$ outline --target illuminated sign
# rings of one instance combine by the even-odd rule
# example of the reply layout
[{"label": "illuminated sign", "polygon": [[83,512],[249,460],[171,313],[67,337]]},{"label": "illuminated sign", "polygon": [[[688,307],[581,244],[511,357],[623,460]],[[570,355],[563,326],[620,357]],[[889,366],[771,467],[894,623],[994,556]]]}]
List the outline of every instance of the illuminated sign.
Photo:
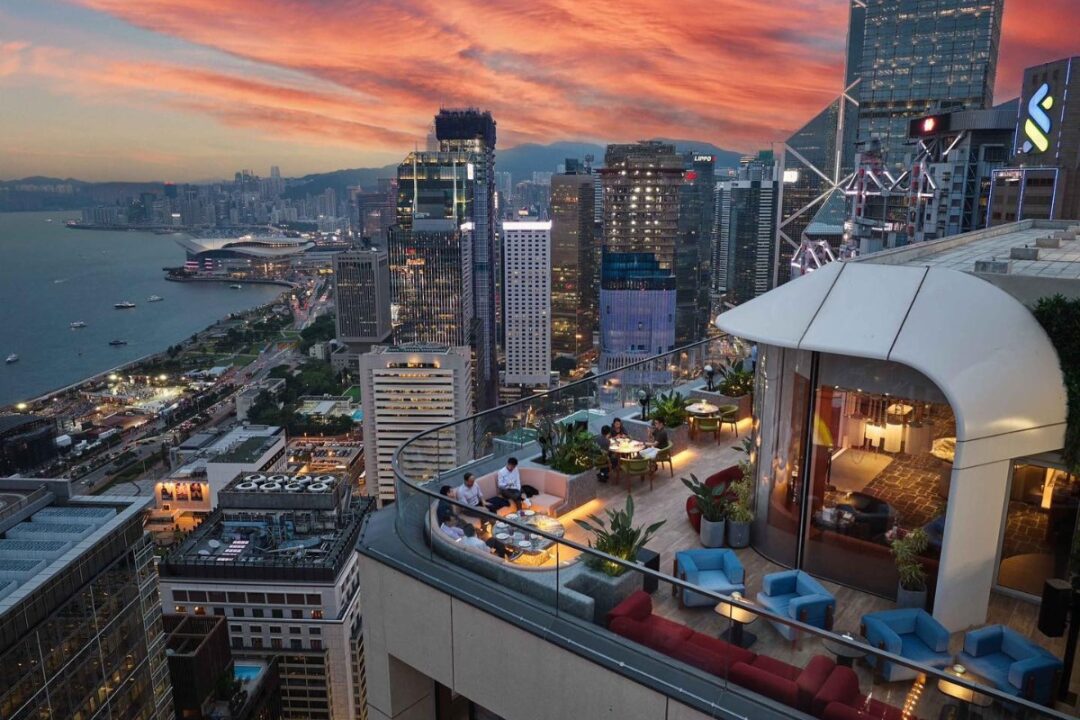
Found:
[{"label": "illuminated sign", "polygon": [[929,136],[948,131],[950,126],[950,115],[946,114],[942,115],[935,115],[912,119],[909,124],[908,137],[915,138]]},{"label": "illuminated sign", "polygon": [[688,170],[685,174],[685,179],[691,182],[696,181],[698,176],[697,172],[692,170]]},{"label": "illuminated sign", "polygon": [[411,267],[414,266],[425,266],[425,258],[406,258],[406,265]]},{"label": "illuminated sign", "polygon": [[693,162],[700,162],[711,163],[715,161],[715,157],[712,155],[700,154],[702,155],[693,155]]},{"label": "illuminated sign", "polygon": [[1027,110],[1028,116],[1025,121],[1023,130],[1025,138],[1022,148],[1022,153],[1046,152],[1049,147],[1049,134],[1051,127],[1051,119],[1047,112],[1053,107],[1054,99],[1050,92],[1050,85],[1044,82],[1032,96],[1027,103]]},{"label": "illuminated sign", "polygon": [[783,183],[793,183],[798,182],[799,178],[799,173],[798,169],[785,169],[783,173]]}]

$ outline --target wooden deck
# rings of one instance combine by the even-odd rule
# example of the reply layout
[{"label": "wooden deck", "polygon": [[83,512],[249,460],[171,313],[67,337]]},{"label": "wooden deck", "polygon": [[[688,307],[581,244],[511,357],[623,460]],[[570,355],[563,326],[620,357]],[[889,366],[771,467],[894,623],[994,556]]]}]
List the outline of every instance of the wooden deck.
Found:
[{"label": "wooden deck", "polygon": [[[719,445],[710,438],[698,440],[674,457],[674,478],[664,467],[657,473],[651,490],[648,481],[634,485],[635,524],[648,524],[664,519],[665,524],[647,546],[661,555],[660,568],[663,573],[671,574],[675,552],[684,549],[702,547],[686,516],[685,503],[689,493],[679,479],[692,473],[702,479],[737,462],[745,456],[735,448],[737,439],[729,432],[723,435]],[[936,719],[946,698],[936,690],[934,683],[924,686],[921,682],[876,683],[869,666],[856,662],[863,692],[898,707],[910,706],[914,717]],[[1032,603],[993,593],[987,624],[1006,624],[1041,643],[1059,658],[1064,653],[1064,639],[1050,639],[1038,632],[1036,626],[1038,607]],[[834,631],[857,633],[863,614],[895,607],[890,600],[823,580],[823,584],[837,597]],[[832,656],[816,638],[805,638],[795,648],[768,623],[760,620],[746,628],[758,637],[752,649],[801,667],[815,654]],[[667,585],[662,585],[653,596],[654,611],[704,633],[719,634],[728,624],[709,607],[681,608]],[[563,517],[567,538],[585,544],[589,536],[571,520],[593,513],[601,515],[606,507],[623,507],[627,494],[626,483],[601,484],[598,499]],[[746,571],[747,597],[752,598],[760,591],[762,576],[785,568],[768,560],[751,548],[737,551]],[[950,648],[955,654],[963,648],[963,632],[952,635]],[[1073,671],[1072,687],[1080,691],[1080,672]],[[750,430],[748,420],[740,424],[740,434]],[[1059,708],[1075,715],[1074,708]]]}]

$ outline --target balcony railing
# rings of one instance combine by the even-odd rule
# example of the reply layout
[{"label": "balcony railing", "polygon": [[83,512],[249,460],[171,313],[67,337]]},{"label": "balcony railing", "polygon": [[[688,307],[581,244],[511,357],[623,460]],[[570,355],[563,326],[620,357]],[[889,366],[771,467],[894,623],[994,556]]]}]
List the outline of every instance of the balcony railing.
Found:
[{"label": "balcony railing", "polygon": [[[737,693],[743,701],[760,702],[776,710],[778,702],[796,718],[801,713],[831,720],[854,718],[937,718],[972,707],[983,718],[1067,718],[1064,714],[956,673],[919,664],[860,640],[774,613],[760,605],[721,594],[636,562],[604,553],[573,537],[574,519],[624,506],[626,491],[603,485],[605,496],[559,516],[564,530],[552,532],[441,496],[441,485],[457,486],[467,471],[480,476],[498,470],[511,455],[533,468],[541,451],[536,428],[546,422],[579,423],[593,433],[619,417],[632,435],[643,439],[645,425],[636,421],[645,392],[653,404],[661,393],[674,391],[712,400],[704,388],[703,366],[719,368],[742,359],[747,349],[729,337],[717,337],[421,433],[404,444],[393,457],[396,482],[395,520],[398,537],[423,558],[490,585],[492,594],[509,593],[542,612],[581,626],[626,650],[617,663],[630,677],[641,678],[642,669],[661,660],[684,675],[686,686],[700,687],[703,681],[716,692],[697,695],[697,701],[727,715],[723,692]],[[542,549],[507,560],[469,548],[439,529],[435,509],[440,501],[487,527],[506,522],[506,532],[526,534]],[[664,469],[655,489],[633,490],[638,515],[656,519],[655,507],[677,494],[679,502],[689,494],[677,478],[689,462],[677,455],[674,480]],[[725,614],[758,618],[750,628],[764,640],[747,651],[717,642],[716,636],[732,623],[713,608],[726,604]],[[698,467],[723,454],[719,445],[692,445]],[[888,665],[909,670],[915,680],[885,683],[880,670]],[[618,603],[636,588],[652,589],[647,603]],[[615,605],[633,616],[613,624],[609,613]],[[685,608],[671,597],[692,594],[696,608]],[[666,517],[668,524],[685,523],[680,503],[678,513]],[[861,658],[849,670],[844,654]],[[664,552],[700,547],[696,541]],[[749,549],[740,551],[745,559],[760,557]],[[770,625],[797,641],[784,640]],[[865,595],[880,605],[885,600]],[[685,697],[688,690],[672,689]]]}]

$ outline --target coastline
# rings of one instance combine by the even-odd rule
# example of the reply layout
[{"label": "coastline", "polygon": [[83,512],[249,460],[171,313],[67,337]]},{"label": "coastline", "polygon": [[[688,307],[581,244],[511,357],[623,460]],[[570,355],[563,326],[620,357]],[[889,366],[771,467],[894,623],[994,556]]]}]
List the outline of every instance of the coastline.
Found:
[{"label": "coastline", "polygon": [[[54,396],[75,390],[86,384],[96,382],[112,373],[120,373],[139,364],[165,356],[168,348],[153,352],[103,371],[94,374],[62,387],[53,389],[31,399],[20,401],[30,404],[47,401]],[[261,311],[281,302],[284,291],[267,302],[253,307],[241,313],[235,313],[219,318],[196,333],[201,336],[223,322],[229,320],[231,315],[241,315]],[[4,411],[16,411],[14,402],[0,407]],[[186,346],[192,342],[189,336],[181,341],[179,345]],[[284,284],[291,288],[294,284],[281,281],[272,284]]]}]

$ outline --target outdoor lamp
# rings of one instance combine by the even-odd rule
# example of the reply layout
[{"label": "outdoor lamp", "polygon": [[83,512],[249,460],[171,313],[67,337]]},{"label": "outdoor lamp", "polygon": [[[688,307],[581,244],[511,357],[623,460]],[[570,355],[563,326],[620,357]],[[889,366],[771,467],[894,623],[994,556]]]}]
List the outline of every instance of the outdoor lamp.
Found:
[{"label": "outdoor lamp", "polygon": [[703,369],[707,379],[707,390],[711,392],[714,391],[713,382],[715,374],[715,370],[711,364],[706,364]]},{"label": "outdoor lamp", "polygon": [[647,420],[649,413],[649,406],[651,399],[651,395],[647,389],[638,390],[638,399],[642,409],[642,414],[641,416],[642,420]]}]

